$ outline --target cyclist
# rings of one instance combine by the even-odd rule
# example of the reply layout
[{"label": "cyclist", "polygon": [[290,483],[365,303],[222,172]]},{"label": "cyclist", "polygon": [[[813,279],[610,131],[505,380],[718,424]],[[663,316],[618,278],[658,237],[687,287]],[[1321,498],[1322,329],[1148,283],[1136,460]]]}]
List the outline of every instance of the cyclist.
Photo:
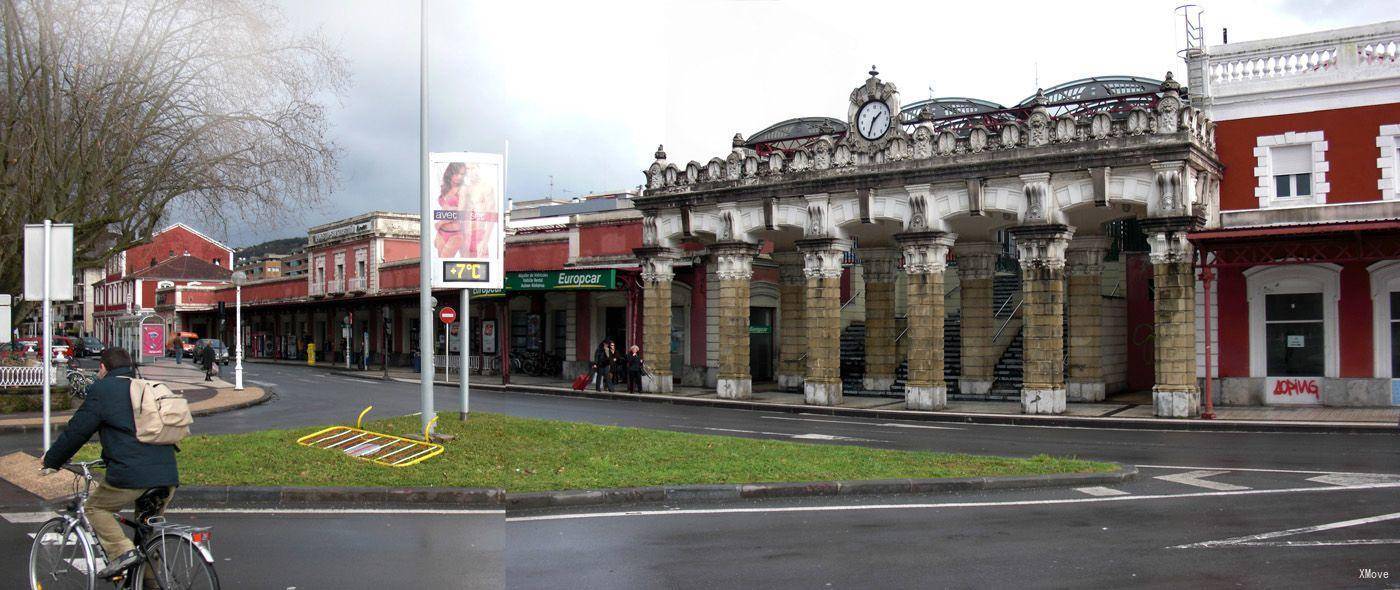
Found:
[{"label": "cyclist", "polygon": [[102,449],[101,456],[107,466],[106,476],[88,498],[86,506],[91,526],[109,558],[108,565],[97,574],[99,578],[109,578],[136,564],[141,559],[132,541],[128,539],[114,515],[152,488],[166,488],[163,501],[156,512],[162,512],[179,483],[175,445],[153,445],[140,442],[135,435],[135,422],[130,397],[130,379],[134,376],[130,354],[122,348],[108,348],[101,353],[97,380],[87,388],[86,399],[70,420],[65,430],[44,455],[42,475],[49,475],[67,463],[72,457],[95,433],[99,435]]}]

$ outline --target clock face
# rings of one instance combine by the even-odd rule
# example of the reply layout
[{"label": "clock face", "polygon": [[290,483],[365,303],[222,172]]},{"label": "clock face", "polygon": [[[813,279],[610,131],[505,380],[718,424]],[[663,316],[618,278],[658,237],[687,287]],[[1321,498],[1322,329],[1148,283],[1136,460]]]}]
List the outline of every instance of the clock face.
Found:
[{"label": "clock face", "polygon": [[883,136],[891,128],[891,115],[889,107],[884,101],[870,101],[861,107],[857,116],[857,124],[860,135],[868,140],[874,140]]}]

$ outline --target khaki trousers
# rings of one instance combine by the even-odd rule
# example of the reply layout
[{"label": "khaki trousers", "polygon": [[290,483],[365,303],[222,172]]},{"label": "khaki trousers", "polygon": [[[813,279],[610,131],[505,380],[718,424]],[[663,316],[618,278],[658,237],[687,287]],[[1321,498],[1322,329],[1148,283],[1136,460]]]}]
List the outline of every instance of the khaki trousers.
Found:
[{"label": "khaki trousers", "polygon": [[[116,519],[114,514],[132,505],[148,489],[129,489],[110,486],[104,480],[98,483],[97,487],[90,495],[85,505],[90,523],[109,559],[113,559],[134,548],[134,544],[126,535],[121,524]],[[173,494],[173,489],[160,509],[162,513]]]}]

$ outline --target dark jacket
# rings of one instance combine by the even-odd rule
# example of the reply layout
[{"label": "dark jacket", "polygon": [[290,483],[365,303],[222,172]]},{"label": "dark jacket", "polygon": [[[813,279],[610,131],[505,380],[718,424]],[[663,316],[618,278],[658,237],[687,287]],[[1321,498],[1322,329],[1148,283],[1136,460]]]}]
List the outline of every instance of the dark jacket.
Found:
[{"label": "dark jacket", "polygon": [[639,374],[643,372],[644,367],[642,354],[638,353],[634,354],[628,353],[626,357],[626,366],[628,371],[630,372]]},{"label": "dark jacket", "polygon": [[215,358],[216,356],[213,347],[206,345],[199,349],[197,362],[206,372],[210,370],[215,363]]},{"label": "dark jacket", "polygon": [[140,489],[179,485],[175,445],[152,445],[140,442],[135,436],[135,426],[130,397],[131,368],[119,368],[108,372],[106,377],[98,380],[88,387],[86,399],[69,421],[66,428],[43,457],[44,467],[57,469],[69,461],[96,432],[99,436],[102,448],[101,457],[107,464],[106,481],[111,486],[128,489]]},{"label": "dark jacket", "polygon": [[600,346],[595,351],[593,362],[600,370],[607,370],[613,362],[613,358],[612,357],[605,348]]}]

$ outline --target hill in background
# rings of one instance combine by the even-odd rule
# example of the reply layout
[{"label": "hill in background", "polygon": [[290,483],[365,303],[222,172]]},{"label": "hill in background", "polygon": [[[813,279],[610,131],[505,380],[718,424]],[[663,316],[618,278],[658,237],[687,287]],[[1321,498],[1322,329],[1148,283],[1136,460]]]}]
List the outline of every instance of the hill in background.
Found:
[{"label": "hill in background", "polygon": [[288,254],[297,249],[305,246],[307,239],[303,237],[273,240],[238,249],[235,254],[235,258],[256,258],[271,254]]}]

